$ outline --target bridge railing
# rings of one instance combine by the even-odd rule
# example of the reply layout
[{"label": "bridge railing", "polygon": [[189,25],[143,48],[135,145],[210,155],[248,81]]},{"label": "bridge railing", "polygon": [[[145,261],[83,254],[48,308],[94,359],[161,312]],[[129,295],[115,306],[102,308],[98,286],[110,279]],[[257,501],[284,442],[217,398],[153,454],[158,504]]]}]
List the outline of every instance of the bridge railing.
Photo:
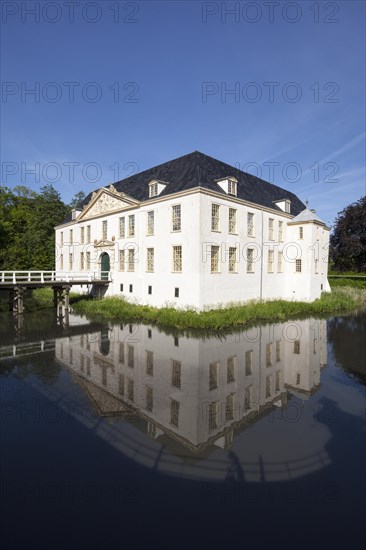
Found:
[{"label": "bridge railing", "polygon": [[111,282],[111,273],[108,271],[80,271],[76,272],[60,271],[0,271],[0,283],[9,283],[13,284],[22,283],[41,283],[64,282],[69,282],[74,284],[78,282],[88,282],[92,283],[97,281],[101,281]]}]

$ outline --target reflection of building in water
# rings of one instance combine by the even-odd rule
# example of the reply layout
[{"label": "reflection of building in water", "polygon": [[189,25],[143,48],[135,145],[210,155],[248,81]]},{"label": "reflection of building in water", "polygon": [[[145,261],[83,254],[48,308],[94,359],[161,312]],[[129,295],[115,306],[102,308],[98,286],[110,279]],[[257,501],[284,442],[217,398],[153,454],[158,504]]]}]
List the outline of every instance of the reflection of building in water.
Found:
[{"label": "reflection of building in water", "polygon": [[288,395],[292,394],[303,399],[310,395],[320,384],[320,368],[326,364],[326,321],[306,320],[249,329],[243,333],[219,339],[211,337],[202,340],[169,336],[153,328],[129,325],[122,327],[117,326],[95,333],[56,340],[56,358],[81,377],[80,381],[102,416],[119,416],[126,412],[134,412],[146,421],[146,431],[150,437],[156,438],[163,434],[187,447],[194,453],[200,453],[208,444],[224,448],[231,446],[235,431],[252,422],[272,406],[282,407],[287,403]]}]

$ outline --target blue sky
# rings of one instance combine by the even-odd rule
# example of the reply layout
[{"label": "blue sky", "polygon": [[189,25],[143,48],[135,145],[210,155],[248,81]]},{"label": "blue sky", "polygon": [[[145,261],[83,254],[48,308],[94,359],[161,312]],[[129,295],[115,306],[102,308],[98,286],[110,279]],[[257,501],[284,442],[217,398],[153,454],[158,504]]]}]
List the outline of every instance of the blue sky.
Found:
[{"label": "blue sky", "polygon": [[10,187],[21,183],[38,190],[42,184],[52,182],[67,202],[79,190],[88,191],[197,149],[291,190],[310,204],[327,223],[332,224],[338,211],[365,194],[365,106],[365,4],[361,2],[290,2],[217,2],[179,1],[121,2],[107,1],[71,3],[39,2],[37,15],[28,13],[38,2],[2,2],[2,183]]}]

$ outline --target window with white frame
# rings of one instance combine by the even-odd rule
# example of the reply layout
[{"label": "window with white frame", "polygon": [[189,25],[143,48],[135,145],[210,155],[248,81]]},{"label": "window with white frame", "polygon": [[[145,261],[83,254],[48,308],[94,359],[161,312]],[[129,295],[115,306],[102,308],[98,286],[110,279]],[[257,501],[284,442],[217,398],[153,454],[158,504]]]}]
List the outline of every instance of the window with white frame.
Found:
[{"label": "window with white frame", "polygon": [[283,253],[282,251],[278,251],[277,262],[277,269],[278,273],[282,273],[283,271]]},{"label": "window with white frame", "polygon": [[127,364],[129,368],[134,368],[134,348],[132,345],[128,344],[127,347]]},{"label": "window with white frame", "polygon": [[135,236],[135,215],[129,215],[129,237],[131,237]]},{"label": "window with white frame", "polygon": [[102,239],[105,240],[107,239],[107,222],[105,219],[102,223]]},{"label": "window with white frame", "polygon": [[71,253],[69,253],[69,270],[72,270],[73,266],[73,254]]},{"label": "window with white frame", "polygon": [[128,251],[128,270],[129,272],[133,272],[135,269],[135,257],[134,259],[135,252],[133,248],[129,248]]},{"label": "window with white frame", "polygon": [[125,217],[120,217],[119,220],[119,237],[121,238],[125,238]]},{"label": "window with white frame", "polygon": [[236,360],[236,356],[231,356],[233,357],[229,357],[227,361],[227,383],[230,383],[235,381],[235,376]]},{"label": "window with white frame", "polygon": [[254,237],[254,213],[247,212],[247,235],[251,237]]},{"label": "window with white frame", "polygon": [[280,242],[283,242],[283,223],[284,222],[280,221],[278,223],[278,238]]},{"label": "window with white frame", "polygon": [[318,266],[319,262],[318,259],[315,259],[315,274],[318,274],[319,272],[319,264]]},{"label": "window with white frame", "polygon": [[80,240],[81,244],[84,244],[85,237],[84,236],[85,231],[83,225],[80,229]]},{"label": "window with white frame", "polygon": [[226,398],[225,416],[225,420],[227,421],[235,419],[234,418],[234,394],[229,394]]},{"label": "window with white frame", "polygon": [[220,206],[217,204],[212,204],[211,221],[211,230],[214,231],[219,231],[220,229]]},{"label": "window with white frame", "polygon": [[60,233],[60,244],[62,247],[64,243],[63,232],[62,230]]},{"label": "window with white frame", "polygon": [[300,259],[296,259],[295,264],[295,272],[297,273],[301,273],[302,271],[302,260]]},{"label": "window with white frame", "polygon": [[286,213],[290,213],[291,202],[288,200],[286,200],[285,203],[285,211]]},{"label": "window with white frame", "polygon": [[119,251],[119,270],[121,271],[125,271],[125,249],[123,249]]},{"label": "window with white frame", "polygon": [[147,258],[146,271],[149,272],[154,272],[154,248],[147,248]]},{"label": "window with white frame", "polygon": [[172,362],[172,386],[180,389],[181,387],[181,362],[173,359]]},{"label": "window with white frame", "polygon": [[153,388],[150,386],[146,385],[146,409],[151,412],[153,411]]},{"label": "window with white frame", "polygon": [[215,245],[211,246],[211,271],[212,273],[219,272],[220,263],[219,258],[219,246],[218,246]]},{"label": "window with white frame", "polygon": [[245,376],[248,376],[252,374],[253,358],[253,350],[247,350],[245,354]]},{"label": "window with white frame", "polygon": [[91,264],[91,254],[92,253],[88,252],[86,254],[86,266],[88,270],[90,270]]},{"label": "window with white frame", "polygon": [[133,402],[134,400],[134,380],[128,378],[127,389],[127,398],[131,401]]},{"label": "window with white frame", "polygon": [[119,362],[122,364],[124,364],[125,360],[125,343],[123,342],[119,342]]},{"label": "window with white frame", "polygon": [[274,271],[274,252],[273,250],[269,250],[268,253],[268,273],[273,273]]},{"label": "window with white frame", "polygon": [[91,241],[91,227],[89,224],[87,227],[87,243],[90,243]]},{"label": "window with white frame", "polygon": [[268,222],[269,240],[274,240],[274,219],[270,218],[269,218]]},{"label": "window with white frame", "polygon": [[268,367],[272,366],[272,342],[270,342],[266,344],[266,367]]},{"label": "window with white frame", "polygon": [[303,239],[303,227],[299,227],[299,239]]},{"label": "window with white frame", "polygon": [[60,257],[60,270],[62,271],[64,268],[63,254],[61,254]]},{"label": "window with white frame", "polygon": [[69,231],[69,240],[70,244],[73,244],[73,231],[71,228]]},{"label": "window with white frame", "polygon": [[233,233],[235,234],[237,230],[237,210],[233,208],[229,208],[229,233]]},{"label": "window with white frame", "polygon": [[277,370],[275,376],[275,391],[278,392],[280,391],[280,379],[281,371]]},{"label": "window with white frame", "polygon": [[247,387],[246,386],[244,393],[244,407],[245,411],[250,410],[252,406],[253,400],[253,386],[251,385]]},{"label": "window with white frame", "polygon": [[181,229],[181,205],[173,205],[172,208],[172,231],[180,231]]},{"label": "window with white frame", "polygon": [[173,426],[178,427],[179,421],[179,402],[173,399],[171,399],[171,417],[170,422]]},{"label": "window with white frame", "polygon": [[214,362],[209,365],[209,390],[211,391],[217,388],[218,386],[218,376],[219,364],[218,362]]},{"label": "window with white frame", "polygon": [[247,272],[249,273],[253,273],[254,271],[254,249],[249,249],[251,248],[247,249]]},{"label": "window with white frame", "polygon": [[228,194],[235,195],[236,197],[237,193],[237,185],[236,181],[232,180],[233,179],[228,179]]},{"label": "window with white frame", "polygon": [[147,212],[147,235],[150,236],[154,235],[154,211],[151,211]]},{"label": "window with white frame", "polygon": [[182,246],[180,245],[176,245],[174,246],[173,247],[173,272],[181,272],[182,270]]},{"label": "window with white frame", "polygon": [[237,271],[237,251],[236,247],[230,247],[229,250],[229,272],[232,273],[236,273]]},{"label": "window with white frame", "polygon": [[84,270],[84,252],[81,252],[80,255],[80,269],[83,270]]},{"label": "window with white frame", "polygon": [[153,182],[149,184],[149,196],[150,198],[154,197],[158,195],[158,182]]},{"label": "window with white frame", "polygon": [[276,362],[279,362],[281,359],[281,342],[280,340],[276,340]]},{"label": "window with white frame", "polygon": [[208,423],[209,431],[211,431],[217,428],[218,421],[218,417],[219,405],[218,401],[213,402],[209,403],[208,410]]},{"label": "window with white frame", "polygon": [[151,351],[146,350],[146,374],[150,376],[153,376],[154,362],[153,352]]},{"label": "window with white frame", "polygon": [[266,398],[272,397],[271,396],[271,375],[268,375],[266,378]]}]

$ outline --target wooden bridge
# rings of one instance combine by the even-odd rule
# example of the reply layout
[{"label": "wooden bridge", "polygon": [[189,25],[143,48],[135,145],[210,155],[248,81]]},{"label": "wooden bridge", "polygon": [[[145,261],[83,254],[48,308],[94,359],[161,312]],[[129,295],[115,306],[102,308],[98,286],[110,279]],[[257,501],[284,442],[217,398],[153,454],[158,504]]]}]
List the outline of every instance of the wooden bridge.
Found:
[{"label": "wooden bridge", "polygon": [[77,272],[59,271],[0,271],[0,290],[6,290],[10,292],[9,303],[9,309],[16,313],[23,313],[24,309],[24,290],[47,287],[53,288],[54,294],[54,304],[56,308],[63,307],[68,313],[69,307],[69,295],[71,287],[75,285],[98,285],[107,286],[111,281],[111,275],[110,271],[81,271]]}]

